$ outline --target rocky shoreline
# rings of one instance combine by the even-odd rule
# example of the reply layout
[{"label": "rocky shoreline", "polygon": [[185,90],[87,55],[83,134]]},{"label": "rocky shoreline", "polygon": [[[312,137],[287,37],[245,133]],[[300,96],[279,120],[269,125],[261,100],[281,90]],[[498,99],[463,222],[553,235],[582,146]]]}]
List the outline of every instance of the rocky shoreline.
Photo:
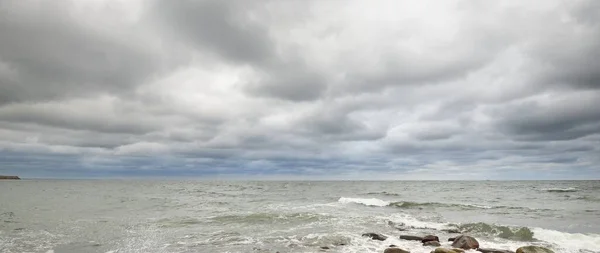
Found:
[{"label": "rocky shoreline", "polygon": [[21,179],[17,176],[10,176],[0,175],[0,180],[19,180]]},{"label": "rocky shoreline", "polygon": [[[403,240],[411,240],[420,241],[425,246],[437,247],[430,252],[433,253],[463,253],[467,250],[476,250],[483,253],[555,253],[552,250],[538,246],[527,246],[521,247],[514,251],[500,249],[486,248],[480,248],[479,242],[473,237],[462,234],[458,236],[449,238],[447,240],[453,242],[450,248],[441,247],[440,241],[438,236],[432,235],[419,236],[411,235],[402,235],[398,237]],[[384,253],[410,253],[409,250],[399,248],[395,245],[391,245],[386,250],[385,248]],[[385,241],[388,237],[384,235],[376,233],[366,233],[361,236],[372,238],[374,240]]]}]

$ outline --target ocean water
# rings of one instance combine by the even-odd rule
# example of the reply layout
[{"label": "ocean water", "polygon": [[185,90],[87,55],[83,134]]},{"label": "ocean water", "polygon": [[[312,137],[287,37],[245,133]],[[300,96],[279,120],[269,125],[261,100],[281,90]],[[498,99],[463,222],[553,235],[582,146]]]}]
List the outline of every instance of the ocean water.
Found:
[{"label": "ocean water", "polygon": [[[267,181],[257,182],[235,181],[101,180],[23,180],[19,181],[0,181],[0,253],[40,252],[44,253],[99,252],[103,253],[148,252],[381,252],[391,243],[415,253],[429,253],[433,248],[421,246],[419,242],[399,240],[398,235],[420,235],[433,234],[439,236],[443,245],[448,246],[447,238],[457,235],[446,230],[453,229],[473,236],[479,240],[481,247],[513,250],[524,245],[541,245],[563,253],[581,253],[600,252],[600,181],[396,181],[374,182]],[[375,241],[360,235],[368,232],[375,232],[390,236],[386,241]]]}]

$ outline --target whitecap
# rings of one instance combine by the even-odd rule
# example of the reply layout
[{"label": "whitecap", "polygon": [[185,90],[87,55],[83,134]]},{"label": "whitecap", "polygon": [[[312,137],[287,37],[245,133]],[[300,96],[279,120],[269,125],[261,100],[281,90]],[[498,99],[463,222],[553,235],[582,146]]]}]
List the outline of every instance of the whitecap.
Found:
[{"label": "whitecap", "polygon": [[383,207],[387,206],[391,203],[390,202],[375,198],[350,198],[342,197],[337,201],[344,204],[351,203],[355,203],[364,205],[369,206],[374,206]]}]

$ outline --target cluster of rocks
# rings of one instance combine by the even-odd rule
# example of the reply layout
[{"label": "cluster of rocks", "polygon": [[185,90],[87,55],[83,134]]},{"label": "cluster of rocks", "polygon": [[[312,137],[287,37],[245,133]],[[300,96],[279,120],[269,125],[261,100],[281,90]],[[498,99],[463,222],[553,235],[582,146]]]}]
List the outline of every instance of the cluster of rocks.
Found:
[{"label": "cluster of rocks", "polygon": [[[452,242],[451,248],[444,248],[442,247],[438,236],[432,235],[421,236],[407,235],[402,235],[398,238],[405,240],[409,240],[420,241],[425,246],[438,247],[431,251],[431,253],[463,253],[467,250],[473,249],[483,253],[515,253],[514,251],[486,248],[480,248],[479,242],[473,237],[466,235],[460,235],[456,237],[450,238],[447,240]],[[552,250],[538,246],[526,246],[517,249],[516,253],[555,253]],[[395,245],[390,245],[383,253],[410,253],[410,251],[399,248]],[[374,240],[385,241],[388,237],[384,235],[376,233],[366,233],[362,236],[368,237]]]}]

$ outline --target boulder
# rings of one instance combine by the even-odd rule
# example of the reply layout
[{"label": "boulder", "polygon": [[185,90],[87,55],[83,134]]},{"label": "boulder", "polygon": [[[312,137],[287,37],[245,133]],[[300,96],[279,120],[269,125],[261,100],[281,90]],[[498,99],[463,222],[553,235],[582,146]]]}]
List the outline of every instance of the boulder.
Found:
[{"label": "boulder", "polygon": [[456,249],[442,248],[437,248],[434,250],[430,252],[433,253],[464,253],[464,250],[460,249]]},{"label": "boulder", "polygon": [[432,246],[437,247],[441,246],[440,242],[436,241],[426,241],[428,242],[424,242],[423,245],[424,246]]},{"label": "boulder", "polygon": [[516,253],[553,253],[555,252],[551,250],[543,247],[535,246],[524,246],[526,247],[521,247],[517,249]]},{"label": "boulder", "polygon": [[423,237],[408,235],[402,235],[398,238],[405,240],[409,240],[422,241],[423,239]]},{"label": "boulder", "polygon": [[370,239],[376,240],[383,241],[387,239],[387,236],[381,235],[383,234],[373,233],[364,233],[366,234],[362,234],[362,236],[372,238]]},{"label": "boulder", "polygon": [[475,249],[479,248],[479,244],[477,240],[474,238],[469,236],[463,235],[462,235],[455,238],[452,244],[452,247],[457,248],[468,250],[471,249]]},{"label": "boulder", "polygon": [[431,241],[435,241],[439,242],[439,238],[436,236],[432,235],[428,235],[424,237],[423,238],[421,241],[423,243]]},{"label": "boulder", "polygon": [[395,247],[391,247],[393,248],[388,248],[384,250],[384,253],[410,253],[410,251],[409,251]]},{"label": "boulder", "polygon": [[483,253],[513,253],[512,251],[506,250],[497,249],[487,248],[479,248],[477,250]]},{"label": "boulder", "polygon": [[455,239],[455,237],[452,237],[447,240],[449,241],[454,241]]}]

